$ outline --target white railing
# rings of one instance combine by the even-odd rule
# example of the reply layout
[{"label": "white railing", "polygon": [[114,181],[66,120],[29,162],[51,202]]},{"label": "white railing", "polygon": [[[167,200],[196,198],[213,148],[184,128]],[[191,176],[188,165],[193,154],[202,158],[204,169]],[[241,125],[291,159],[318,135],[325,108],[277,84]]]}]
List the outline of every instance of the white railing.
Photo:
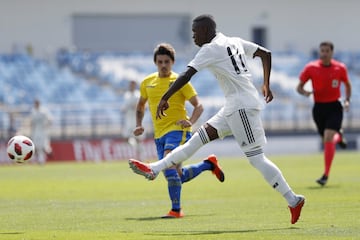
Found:
[{"label": "white railing", "polygon": [[[98,104],[84,107],[84,106],[74,104],[68,105],[63,104],[57,105],[47,105],[47,107],[53,115],[53,123],[50,131],[53,138],[96,138],[109,137],[120,138],[124,135],[122,127],[123,117],[120,110],[121,103]],[[278,100],[266,106],[263,112],[263,123],[266,130],[274,132],[281,132],[296,133],[310,131],[315,132],[315,126],[312,119],[311,112],[312,103],[306,102],[282,101]],[[15,130],[19,133],[27,135],[30,133],[30,120],[29,115],[32,105],[21,105],[14,108],[0,106],[0,138],[4,140],[15,134]],[[358,132],[360,129],[360,101],[354,100],[351,104],[351,111],[344,113],[343,127],[349,132],[353,131]],[[205,110],[194,129],[203,123],[219,110],[222,104],[222,99],[204,99],[202,101]],[[149,117],[147,114],[144,119],[144,125],[148,135],[152,137],[152,125]],[[12,116],[12,121],[9,117]]]}]

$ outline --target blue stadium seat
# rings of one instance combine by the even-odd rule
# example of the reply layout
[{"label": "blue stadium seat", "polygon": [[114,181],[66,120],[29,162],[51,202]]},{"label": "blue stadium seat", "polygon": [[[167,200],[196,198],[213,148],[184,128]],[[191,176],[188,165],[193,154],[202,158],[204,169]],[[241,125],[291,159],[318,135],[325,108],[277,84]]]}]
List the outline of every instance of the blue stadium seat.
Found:
[{"label": "blue stadium seat", "polygon": [[[101,103],[121,103],[123,97],[121,93],[127,89],[129,80],[141,80],[147,75],[157,70],[153,62],[151,54],[137,54],[101,53],[91,54],[87,52],[72,52],[62,51],[57,54],[57,67],[46,62],[24,54],[0,55],[0,102],[6,105],[13,106],[24,104],[31,104],[35,96],[48,104],[77,104],[84,111],[79,119],[80,123],[88,123],[95,105]],[[272,89],[276,98],[276,104],[270,104],[266,106],[263,116],[265,121],[286,121],[296,115],[294,104],[298,102],[303,103],[307,106],[311,104],[311,99],[306,100],[295,91],[295,87],[298,81],[298,76],[304,65],[312,58],[300,53],[273,53]],[[212,102],[221,101],[223,94],[221,88],[213,75],[207,71],[202,71],[195,75],[192,82],[200,97],[213,100]],[[353,85],[353,100],[360,99],[360,92],[356,90],[360,88],[360,53],[337,52],[337,58],[349,65],[349,75]],[[260,89],[262,78],[261,65],[257,62],[251,63],[255,85]],[[174,66],[174,71],[181,73],[186,67],[188,59],[178,57]],[[109,118],[120,123],[121,116],[118,111],[105,110],[100,114],[107,114]],[[219,106],[215,104],[211,105],[211,101],[205,109],[204,116],[209,117],[218,111]],[[300,120],[310,118],[308,109],[296,117]],[[60,117],[61,113],[54,110],[55,114]]]}]

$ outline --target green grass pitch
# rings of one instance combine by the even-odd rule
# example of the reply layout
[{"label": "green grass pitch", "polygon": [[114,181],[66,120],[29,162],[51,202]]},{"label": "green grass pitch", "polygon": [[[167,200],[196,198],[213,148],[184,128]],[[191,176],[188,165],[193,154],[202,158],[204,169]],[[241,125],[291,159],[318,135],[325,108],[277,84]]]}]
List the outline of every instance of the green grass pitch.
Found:
[{"label": "green grass pitch", "polygon": [[[228,158],[220,160],[226,175],[225,183],[221,183],[209,172],[205,172],[193,181],[183,185],[182,200],[183,209],[186,215],[183,219],[164,219],[158,218],[169,210],[170,206],[167,194],[166,182],[162,176],[151,182],[131,172],[126,161],[106,163],[56,163],[43,166],[32,165],[0,166],[0,239],[48,240],[53,239],[122,239],[198,239],[202,240],[217,239],[327,239],[360,239],[360,152],[342,152],[338,151],[334,161],[330,178],[327,187],[319,187],[314,181],[321,175],[323,167],[322,154],[289,156],[269,156],[280,168],[294,191],[305,195],[307,199],[299,223],[290,225],[290,215],[285,200],[265,182],[257,171],[243,158]],[[197,162],[194,158],[184,164]]]}]

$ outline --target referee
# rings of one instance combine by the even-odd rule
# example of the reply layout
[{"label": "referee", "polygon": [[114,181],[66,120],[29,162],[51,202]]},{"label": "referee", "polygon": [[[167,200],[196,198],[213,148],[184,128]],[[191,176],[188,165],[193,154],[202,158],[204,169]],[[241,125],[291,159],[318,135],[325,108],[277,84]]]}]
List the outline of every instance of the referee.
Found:
[{"label": "referee", "polygon": [[[334,46],[332,42],[325,41],[320,43],[319,50],[319,59],[308,63],[300,74],[300,81],[297,87],[297,91],[302,95],[309,97],[312,93],[315,101],[312,112],[313,118],[319,134],[321,135],[324,146],[324,173],[316,182],[322,186],[326,185],[329,175],[331,166],[335,153],[337,143],[342,149],[347,147],[346,141],[343,136],[342,130],[343,110],[349,111],[351,92],[351,84],[347,73],[347,69],[344,63],[334,60],[333,57]],[[343,103],[340,101],[341,93],[340,87],[342,82],[345,87],[345,99]],[[313,93],[304,89],[304,84],[311,79]]]}]

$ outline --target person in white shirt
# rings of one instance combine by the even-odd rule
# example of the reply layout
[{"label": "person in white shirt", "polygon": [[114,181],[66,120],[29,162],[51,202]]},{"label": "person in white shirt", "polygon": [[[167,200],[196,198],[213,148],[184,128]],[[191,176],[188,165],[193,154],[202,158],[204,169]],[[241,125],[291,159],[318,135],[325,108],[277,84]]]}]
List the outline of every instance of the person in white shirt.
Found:
[{"label": "person in white shirt", "polygon": [[158,106],[157,113],[158,118],[166,117],[165,110],[169,108],[168,99],[185,84],[200,70],[207,68],[215,75],[225,95],[225,104],[218,112],[196,131],[188,142],[174,149],[172,153],[168,155],[160,161],[148,164],[143,163],[134,159],[129,159],[129,164],[135,173],[142,175],[151,180],[156,178],[160,171],[184,161],[194,154],[200,147],[218,138],[222,139],[232,134],[251,164],[262,174],[266,181],[286,199],[291,215],[291,223],[295,224],[298,220],[306,197],[294,193],[286,181],[279,168],[265,156],[263,150],[266,140],[264,129],[262,125],[260,112],[262,105],[258,92],[253,84],[251,75],[246,58],[260,57],[263,66],[264,80],[262,87],[262,93],[266,103],[272,102],[273,97],[270,87],[271,57],[271,52],[267,49],[252,42],[247,41],[237,37],[228,37],[221,33],[216,31],[216,23],[211,15],[200,15],[194,19],[192,27],[194,43],[201,48],[194,58],[188,65],[187,70],[180,75],[175,82],[163,96]]},{"label": "person in white shirt", "polygon": [[128,89],[124,95],[124,100],[121,107],[121,111],[123,115],[123,137],[127,140],[130,145],[135,151],[138,159],[143,160],[143,153],[141,143],[144,138],[143,136],[134,136],[133,131],[136,126],[135,116],[136,118],[136,108],[140,95],[140,91],[139,91],[137,82],[132,79],[129,83]]},{"label": "person in white shirt", "polygon": [[35,147],[35,152],[34,161],[35,161],[42,165],[46,163],[48,155],[52,153],[52,149],[50,143],[49,128],[52,121],[52,117],[49,111],[41,105],[39,99],[34,100],[34,104],[33,108],[31,112],[31,137],[34,143]]}]

